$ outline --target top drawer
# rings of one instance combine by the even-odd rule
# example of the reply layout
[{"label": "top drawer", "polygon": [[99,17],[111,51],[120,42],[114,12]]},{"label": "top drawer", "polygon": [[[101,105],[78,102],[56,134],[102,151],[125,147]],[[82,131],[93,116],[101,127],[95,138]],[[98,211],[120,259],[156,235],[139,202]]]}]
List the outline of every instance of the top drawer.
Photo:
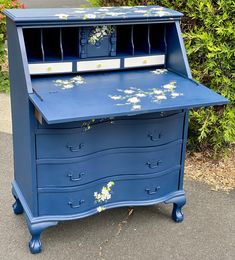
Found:
[{"label": "top drawer", "polygon": [[81,156],[109,149],[131,147],[144,147],[162,145],[182,138],[182,133],[184,118],[184,113],[180,113],[165,118],[153,119],[125,120],[118,120],[101,123],[94,125],[88,130],[84,130],[83,128],[65,129],[61,129],[39,130],[39,132],[36,136],[36,140],[37,158],[67,158]]}]

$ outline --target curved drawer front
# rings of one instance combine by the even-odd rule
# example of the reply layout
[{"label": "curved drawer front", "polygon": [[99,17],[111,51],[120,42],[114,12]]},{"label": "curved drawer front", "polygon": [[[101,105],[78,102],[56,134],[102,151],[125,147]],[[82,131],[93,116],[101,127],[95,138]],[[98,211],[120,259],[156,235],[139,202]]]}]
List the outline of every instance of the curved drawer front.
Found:
[{"label": "curved drawer front", "polygon": [[132,176],[134,177],[126,178],[116,177],[116,179],[110,179],[102,182],[98,182],[87,185],[81,186],[81,188],[71,189],[73,188],[67,189],[39,189],[39,215],[67,215],[83,213],[94,209],[98,211],[103,210],[108,203],[122,203],[128,205],[132,205],[136,202],[142,203],[143,205],[148,201],[160,198],[170,193],[178,190],[179,169],[160,176],[153,175],[149,178]]},{"label": "curved drawer front", "polygon": [[135,174],[145,174],[159,172],[163,171],[181,164],[180,163],[182,142],[180,140],[169,144],[157,147],[145,148],[125,148],[105,151],[86,156],[81,158],[61,160],[62,159],[52,160],[39,160],[37,166],[37,171],[38,187],[63,187],[80,185],[104,178],[108,176]]},{"label": "curved drawer front", "polygon": [[81,128],[74,129],[50,130],[46,130],[46,134],[39,134],[36,136],[37,158],[68,158],[82,156],[104,150],[113,148],[136,147],[156,146],[177,140],[182,138],[182,134],[184,113],[180,113],[166,118],[142,120],[120,120],[102,123],[92,126],[88,131]]}]

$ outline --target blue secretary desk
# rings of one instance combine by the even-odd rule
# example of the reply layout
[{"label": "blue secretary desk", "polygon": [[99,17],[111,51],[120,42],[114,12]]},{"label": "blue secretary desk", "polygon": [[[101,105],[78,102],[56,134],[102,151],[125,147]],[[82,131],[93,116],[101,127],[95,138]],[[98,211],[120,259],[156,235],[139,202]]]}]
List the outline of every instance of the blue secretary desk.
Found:
[{"label": "blue secretary desk", "polygon": [[126,206],[151,205],[158,203],[173,203],[172,219],[180,223],[183,219],[182,208],[186,201],[183,186],[183,180],[188,121],[188,112],[189,108],[227,104],[226,99],[192,79],[180,29],[181,13],[157,6],[115,7],[98,8],[6,10],[7,22],[13,129],[14,159],[14,169],[13,194],[15,198],[13,209],[16,215],[24,212],[32,238],[28,244],[32,253],[39,253],[41,249],[40,235],[43,230],[56,224],[60,221],[77,219],[89,216],[110,208]]}]

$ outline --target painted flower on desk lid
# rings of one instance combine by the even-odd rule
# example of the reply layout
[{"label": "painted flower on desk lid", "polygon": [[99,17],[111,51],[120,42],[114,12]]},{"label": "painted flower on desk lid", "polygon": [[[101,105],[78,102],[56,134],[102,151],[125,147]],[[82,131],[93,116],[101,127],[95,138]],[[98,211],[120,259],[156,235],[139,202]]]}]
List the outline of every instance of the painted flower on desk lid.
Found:
[{"label": "painted flower on desk lid", "polygon": [[96,17],[96,15],[94,14],[86,14],[83,16],[83,20],[90,19],[95,19]]},{"label": "painted flower on desk lid", "polygon": [[67,20],[69,16],[70,15],[62,13],[60,14],[59,14],[54,15],[60,19]]}]

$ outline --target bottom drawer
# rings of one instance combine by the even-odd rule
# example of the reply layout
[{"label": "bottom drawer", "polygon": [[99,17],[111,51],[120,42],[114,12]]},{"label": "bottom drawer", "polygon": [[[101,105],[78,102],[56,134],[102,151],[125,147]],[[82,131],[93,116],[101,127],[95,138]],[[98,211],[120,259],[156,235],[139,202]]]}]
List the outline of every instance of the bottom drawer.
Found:
[{"label": "bottom drawer", "polygon": [[48,215],[69,215],[83,213],[95,209],[98,211],[105,209],[105,206],[109,204],[121,202],[126,205],[132,205],[136,202],[143,202],[160,198],[170,193],[178,190],[179,168],[172,171],[165,171],[159,177],[159,174],[153,174],[147,178],[145,175],[135,176],[116,176],[115,179],[106,179],[106,181],[99,181],[78,187],[74,188],[39,189],[39,216]]}]

